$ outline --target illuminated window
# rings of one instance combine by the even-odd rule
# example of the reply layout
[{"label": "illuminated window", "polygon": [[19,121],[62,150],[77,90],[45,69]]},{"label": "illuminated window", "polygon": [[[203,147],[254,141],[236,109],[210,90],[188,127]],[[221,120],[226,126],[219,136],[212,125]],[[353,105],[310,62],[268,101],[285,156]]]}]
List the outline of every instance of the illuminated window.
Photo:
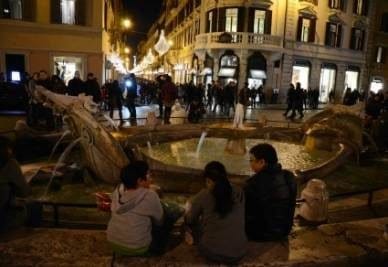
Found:
[{"label": "illuminated window", "polygon": [[376,61],[378,63],[385,63],[385,55],[386,49],[383,47],[379,46],[378,48],[377,46]]},{"label": "illuminated window", "polygon": [[21,19],[23,18],[22,5],[22,0],[3,0],[2,2],[0,1],[1,12],[0,17],[16,19]]},{"label": "illuminated window", "polygon": [[65,24],[75,24],[75,1],[77,0],[61,0],[61,11],[62,23]]},{"label": "illuminated window", "polygon": [[368,0],[353,0],[353,13],[354,13],[358,15],[366,16],[368,13]]},{"label": "illuminated window", "polygon": [[309,35],[311,23],[310,19],[303,19],[302,22],[302,26],[301,41],[304,42],[308,42],[309,38]]},{"label": "illuminated window", "polygon": [[254,33],[260,34],[264,34],[265,29],[266,11],[262,10],[255,10],[254,19]]},{"label": "illuminated window", "polygon": [[210,11],[208,14],[208,32],[212,32],[213,26],[213,11]]},{"label": "illuminated window", "polygon": [[236,8],[228,8],[227,10],[226,8],[226,12],[225,31],[227,32],[237,32],[238,18],[238,9]]},{"label": "illuminated window", "polygon": [[337,9],[342,10],[344,9],[344,0],[329,0],[329,7],[333,9]]}]

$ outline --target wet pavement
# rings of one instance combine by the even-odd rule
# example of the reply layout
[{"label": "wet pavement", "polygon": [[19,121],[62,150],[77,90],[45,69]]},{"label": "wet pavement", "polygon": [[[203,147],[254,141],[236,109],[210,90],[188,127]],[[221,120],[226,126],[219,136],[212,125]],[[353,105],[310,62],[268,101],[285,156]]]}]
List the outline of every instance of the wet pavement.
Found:
[{"label": "wet pavement", "polygon": [[[292,120],[286,118],[283,115],[287,105],[279,104],[276,105],[265,105],[255,108],[249,107],[246,112],[246,121],[260,121],[264,119],[274,123],[293,124],[297,124],[302,122],[307,119],[321,110],[325,106],[321,106],[319,110],[312,110],[308,109],[304,111],[304,119],[299,119],[297,114],[296,119]],[[147,106],[140,106],[136,107],[136,112],[137,116],[136,121],[130,121],[130,114],[127,108],[125,106],[122,111],[125,122],[121,127],[128,127],[138,125],[144,125],[149,112],[155,112],[156,116],[159,116],[159,106],[156,104],[152,104]],[[224,120],[232,122],[233,120],[233,109],[231,109],[229,117],[227,116],[218,109],[216,112],[207,111],[203,118],[202,122],[214,120]],[[119,124],[119,114],[117,109],[114,113],[113,119]],[[106,112],[107,116],[110,112]]]}]

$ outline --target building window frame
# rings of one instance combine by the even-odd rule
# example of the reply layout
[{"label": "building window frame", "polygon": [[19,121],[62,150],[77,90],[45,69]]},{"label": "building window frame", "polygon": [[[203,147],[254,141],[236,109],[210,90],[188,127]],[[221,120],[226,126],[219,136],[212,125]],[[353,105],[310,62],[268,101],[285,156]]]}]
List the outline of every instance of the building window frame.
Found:
[{"label": "building window frame", "polygon": [[314,17],[308,17],[300,14],[298,22],[297,36],[296,40],[300,42],[304,42],[313,43],[315,42],[316,22],[316,18]]},{"label": "building window frame", "polygon": [[347,0],[328,0],[328,4],[329,8],[334,9],[340,10],[344,11],[345,7],[345,1]]},{"label": "building window frame", "polygon": [[226,8],[225,11],[225,32],[237,32],[238,28],[238,23],[239,9],[237,8]]},{"label": "building window frame", "polygon": [[363,51],[364,50],[365,36],[365,30],[360,28],[353,27],[351,32],[350,49],[359,51]]},{"label": "building window frame", "polygon": [[381,46],[377,46],[376,51],[376,63],[383,64],[386,62],[386,47]]},{"label": "building window frame", "polygon": [[342,39],[342,25],[341,23],[327,22],[326,27],[325,45],[338,48],[341,47]]},{"label": "building window frame", "polygon": [[371,1],[365,0],[353,0],[353,13],[360,16],[366,16],[368,15],[369,3]]}]

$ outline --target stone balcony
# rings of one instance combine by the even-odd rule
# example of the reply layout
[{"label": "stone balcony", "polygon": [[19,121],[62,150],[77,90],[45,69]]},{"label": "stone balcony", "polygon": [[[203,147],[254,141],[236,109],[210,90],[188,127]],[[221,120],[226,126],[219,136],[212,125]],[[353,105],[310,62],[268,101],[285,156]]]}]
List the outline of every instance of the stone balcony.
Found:
[{"label": "stone balcony", "polygon": [[270,35],[264,34],[258,34],[242,32],[228,33],[230,39],[226,42],[220,42],[220,36],[226,33],[220,32],[201,34],[196,37],[195,50],[208,49],[257,49],[271,51],[278,51],[282,49],[283,43],[283,38],[279,36]]}]

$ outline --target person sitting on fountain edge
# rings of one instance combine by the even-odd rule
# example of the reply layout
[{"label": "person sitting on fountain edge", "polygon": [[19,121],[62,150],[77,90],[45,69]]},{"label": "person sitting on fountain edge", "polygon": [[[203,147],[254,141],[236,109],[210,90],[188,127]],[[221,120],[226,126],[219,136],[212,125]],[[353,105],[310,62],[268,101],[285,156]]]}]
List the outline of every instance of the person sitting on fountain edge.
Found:
[{"label": "person sitting on fountain edge", "polygon": [[122,170],[121,177],[122,182],[114,191],[112,195],[111,214],[111,218],[108,225],[107,232],[107,238],[110,243],[113,250],[120,255],[136,256],[147,255],[150,249],[151,243],[153,241],[152,232],[153,225],[162,225],[163,219],[163,208],[157,193],[150,189],[151,182],[148,164],[143,161],[134,161]]},{"label": "person sitting on fountain edge", "polygon": [[255,146],[250,149],[250,165],[255,174],[249,179],[244,187],[245,197],[246,197],[245,226],[246,232],[249,240],[256,241],[268,241],[285,239],[291,231],[295,209],[297,188],[294,175],[290,171],[284,170],[278,162],[278,158],[275,148],[269,144],[263,143]]},{"label": "person sitting on fountain edge", "polygon": [[5,231],[8,227],[10,217],[13,213],[14,201],[16,196],[23,197],[28,196],[30,189],[24,176],[22,173],[19,163],[13,158],[13,153],[12,149],[11,142],[7,137],[0,136],[0,232]]},{"label": "person sitting on fountain edge", "polygon": [[186,241],[193,244],[193,239],[197,242],[199,251],[205,258],[219,263],[230,264],[236,264],[243,257],[246,252],[247,246],[247,239],[244,227],[244,194],[241,189],[232,186],[228,180],[226,171],[223,164],[216,161],[212,161],[205,166],[203,177],[206,178],[206,188],[200,191],[188,204],[185,220],[190,230],[186,235]]}]

